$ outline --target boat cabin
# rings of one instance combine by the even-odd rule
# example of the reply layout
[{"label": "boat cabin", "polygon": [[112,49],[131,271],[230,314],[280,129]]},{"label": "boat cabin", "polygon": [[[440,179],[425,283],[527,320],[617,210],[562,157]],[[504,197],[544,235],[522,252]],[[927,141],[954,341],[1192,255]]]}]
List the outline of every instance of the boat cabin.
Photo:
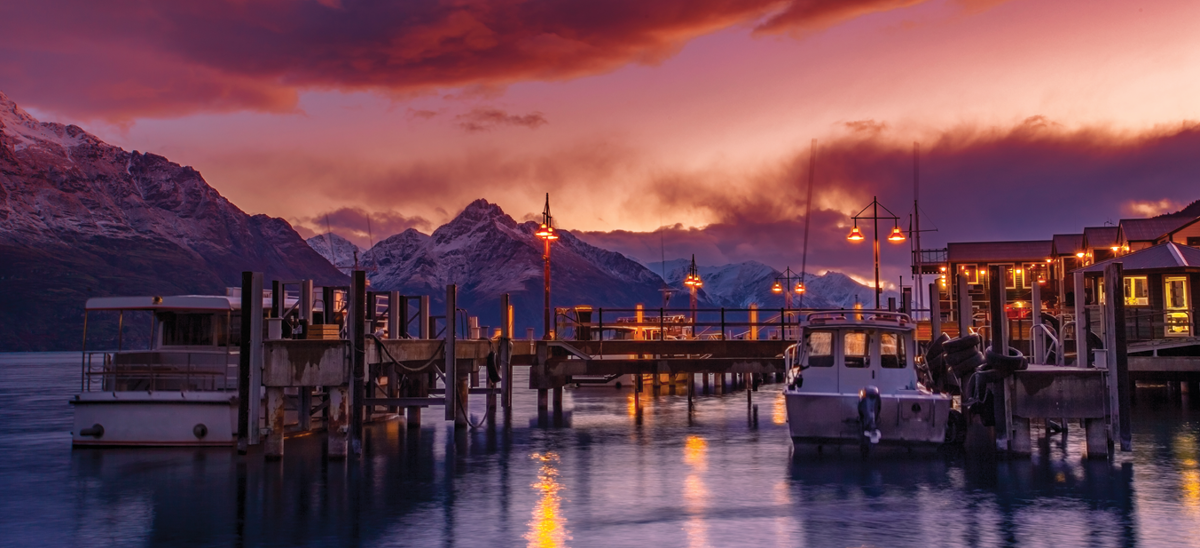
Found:
[{"label": "boat cabin", "polygon": [[846,394],[856,393],[865,386],[877,386],[883,394],[917,389],[917,377],[914,366],[915,348],[913,341],[915,325],[907,315],[884,311],[846,311],[842,312],[821,312],[809,314],[802,325],[801,344],[788,349],[800,348],[801,356],[789,356],[789,362],[803,364],[801,392]]}]

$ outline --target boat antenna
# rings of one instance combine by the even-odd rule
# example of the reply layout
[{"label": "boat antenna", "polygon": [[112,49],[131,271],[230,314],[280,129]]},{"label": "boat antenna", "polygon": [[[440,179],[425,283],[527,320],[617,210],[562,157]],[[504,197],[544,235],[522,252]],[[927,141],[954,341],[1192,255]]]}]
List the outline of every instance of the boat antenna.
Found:
[{"label": "boat antenna", "polygon": [[[811,142],[808,186],[807,191],[805,221],[801,269],[800,279],[802,284],[806,283],[806,264],[811,218],[811,208],[813,197],[813,188],[815,176],[815,150],[817,139],[813,138]],[[799,296],[798,309],[804,309],[804,297],[807,291],[802,291]]]}]

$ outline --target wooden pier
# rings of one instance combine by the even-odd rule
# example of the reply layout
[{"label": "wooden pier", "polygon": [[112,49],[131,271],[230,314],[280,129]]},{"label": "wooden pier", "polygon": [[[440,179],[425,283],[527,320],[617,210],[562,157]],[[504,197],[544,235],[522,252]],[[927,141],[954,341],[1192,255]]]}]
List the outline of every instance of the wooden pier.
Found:
[{"label": "wooden pier", "polygon": [[[514,367],[529,367],[528,388],[537,391],[538,412],[562,411],[563,388],[569,385],[629,379],[634,387],[634,401],[638,408],[646,379],[654,387],[685,388],[690,405],[697,390],[720,392],[745,387],[750,402],[756,381],[777,378],[784,370],[783,353],[795,335],[799,315],[789,310],[759,323],[757,309],[747,310],[749,321],[729,321],[725,310],[708,312],[711,322],[694,312],[686,319],[686,336],[672,340],[666,335],[668,311],[636,310],[636,317],[613,320],[612,310],[578,315],[571,326],[575,340],[514,340],[510,302],[506,294],[497,304],[503,314],[499,337],[488,339],[475,329],[461,337],[452,323],[437,337],[437,318],[430,313],[428,298],[404,297],[394,293],[367,294],[363,272],[355,272],[352,287],[345,288],[347,320],[341,333],[329,325],[311,328],[312,339],[284,338],[268,319],[267,330],[244,329],[242,362],[260,361],[258,367],[246,367],[243,394],[266,393],[261,421],[253,405],[243,405],[239,415],[240,451],[262,441],[267,458],[282,458],[289,410],[296,416],[293,431],[311,431],[314,417],[319,415],[329,440],[328,457],[340,458],[360,452],[363,424],[374,419],[403,417],[411,427],[420,425],[424,408],[441,406],[444,420],[453,421],[457,429],[473,426],[467,414],[470,397],[486,397],[486,418],[512,407]],[[1021,456],[1032,451],[1033,424],[1039,420],[1063,426],[1077,420],[1085,430],[1089,457],[1107,457],[1114,446],[1129,450],[1130,374],[1146,374],[1148,361],[1130,356],[1122,335],[1119,265],[1113,267],[1103,318],[1106,326],[1103,348],[1084,348],[1099,356],[1097,367],[1036,363],[997,382],[991,389],[998,397],[994,427],[986,432],[988,449]],[[1007,321],[983,330],[993,347],[1008,348]],[[455,318],[457,287],[447,287],[445,318]],[[1181,363],[1158,361],[1154,367],[1168,366],[1190,371],[1192,361],[1174,358]],[[1003,298],[991,299],[991,317],[1004,318]],[[261,301],[243,299],[249,315],[261,314]],[[375,318],[375,300],[386,299],[388,313]],[[407,317],[409,299],[420,302],[418,316]],[[313,319],[311,304],[301,301],[301,317]],[[1047,349],[1034,342],[1035,358],[1045,358]],[[371,329],[382,322],[387,325],[386,336]],[[720,327],[716,333],[701,333],[703,326]],[[764,341],[757,337],[765,329],[774,329]],[[623,338],[605,338],[606,333],[624,333]],[[940,330],[935,320],[929,333]],[[1001,279],[997,266],[991,276]],[[737,334],[728,328],[746,329]]]}]

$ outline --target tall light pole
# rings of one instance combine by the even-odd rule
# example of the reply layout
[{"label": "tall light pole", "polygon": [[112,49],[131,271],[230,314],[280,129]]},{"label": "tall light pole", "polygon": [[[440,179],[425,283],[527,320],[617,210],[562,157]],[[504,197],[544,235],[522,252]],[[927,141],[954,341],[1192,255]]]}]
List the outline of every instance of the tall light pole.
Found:
[{"label": "tall light pole", "polygon": [[[873,245],[874,257],[875,292],[875,308],[879,310],[882,290],[879,277],[880,253],[878,223],[879,219],[892,219],[894,224],[892,232],[887,239],[893,243],[904,242],[906,238],[898,225],[899,218],[887,208],[878,202],[877,197],[873,197],[873,201],[853,217],[854,225],[847,239],[852,242],[862,241],[865,237],[857,226],[857,221],[861,219],[865,220],[869,219],[873,221],[874,233]],[[881,217],[877,211],[881,207],[889,214]],[[863,214],[870,208],[873,215],[867,216]]]},{"label": "tall light pole", "polygon": [[549,194],[547,193],[542,223],[535,235],[544,241],[544,336],[544,340],[551,340],[551,310],[550,299],[551,285],[550,256],[551,242],[559,237],[554,230],[549,205]]},{"label": "tall light pole", "polygon": [[693,338],[697,337],[695,329],[697,310],[697,291],[703,284],[696,265],[694,254],[693,254],[688,273],[685,278],[684,283],[689,288],[690,296],[690,308]]},{"label": "tall light pole", "polygon": [[[772,287],[772,291],[777,294],[782,293],[785,297],[785,309],[790,310],[793,304],[792,298],[793,294],[801,294],[805,292],[805,288],[801,276],[790,269],[790,267],[786,267],[782,277],[776,277]],[[792,280],[796,280],[793,288],[792,284]]]}]

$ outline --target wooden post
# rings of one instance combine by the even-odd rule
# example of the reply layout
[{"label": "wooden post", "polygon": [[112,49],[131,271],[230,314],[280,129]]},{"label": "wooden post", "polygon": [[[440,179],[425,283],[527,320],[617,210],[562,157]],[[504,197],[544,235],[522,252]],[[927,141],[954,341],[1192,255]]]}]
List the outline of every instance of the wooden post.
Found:
[{"label": "wooden post", "polygon": [[941,323],[941,316],[940,293],[938,289],[938,283],[934,282],[929,285],[929,300],[930,314],[931,336],[931,342],[939,336],[942,332]]},{"label": "wooden post", "polygon": [[513,330],[513,314],[510,295],[506,293],[501,296],[501,306],[502,310],[500,348],[500,364],[502,380],[502,398],[501,405],[506,410],[512,410],[512,384],[513,369],[511,358]]},{"label": "wooden post", "polygon": [[264,448],[265,458],[270,459],[279,459],[283,457],[284,451],[285,402],[284,387],[269,387],[266,389],[267,395],[267,409],[268,429]]},{"label": "wooden post", "polygon": [[[457,363],[456,346],[457,336],[455,324],[457,289],[455,284],[448,284],[446,291],[446,325],[444,336],[445,359],[444,364],[444,419],[455,421],[455,427],[459,428],[460,407],[466,403],[457,401],[459,394],[458,381],[460,376],[458,372]],[[463,413],[463,422],[462,426],[465,426],[465,413]]]},{"label": "wooden post", "polygon": [[534,343],[536,347],[535,362],[534,367],[538,370],[537,391],[537,408],[539,413],[547,411],[549,406],[547,387],[548,383],[546,361],[548,357],[548,348],[545,342],[538,341]]},{"label": "wooden post", "polygon": [[957,282],[957,310],[959,329],[959,337],[969,334],[972,323],[973,306],[972,299],[969,293],[969,284],[965,273],[960,272],[956,274]]},{"label": "wooden post", "polygon": [[[1008,324],[1005,313],[1005,292],[1003,266],[989,266],[988,279],[990,308],[989,312],[991,324],[990,329],[990,344],[993,351],[1002,355],[1008,355]],[[1010,383],[1008,379],[997,383],[992,387],[995,400],[995,414],[997,435],[995,448],[1006,451],[1012,449],[1009,445],[1013,432],[1011,408],[1008,404],[1008,387]]]},{"label": "wooden post", "polygon": [[1104,270],[1106,300],[1105,327],[1105,335],[1109,382],[1109,393],[1113,430],[1111,440],[1118,441],[1122,451],[1131,451],[1130,387],[1125,326],[1125,316],[1123,292],[1123,266],[1121,262],[1107,264]]},{"label": "wooden post", "polygon": [[327,459],[339,459],[347,457],[348,425],[347,425],[348,390],[345,385],[325,387],[329,397],[329,420],[327,426]]},{"label": "wooden post", "polygon": [[1032,341],[1031,340],[1033,359],[1032,363],[1041,364],[1046,364],[1046,359],[1045,336],[1039,328],[1042,324],[1041,285],[1035,280],[1032,284],[1032,326],[1030,330]]},{"label": "wooden post", "polygon": [[366,315],[367,309],[365,271],[357,270],[353,272],[350,301],[351,303],[350,326],[348,331],[351,335],[352,357],[349,415],[350,423],[348,437],[351,450],[357,455],[361,453],[361,448],[364,418],[365,381],[366,377],[365,346]]},{"label": "wooden post", "polygon": [[430,300],[428,295],[423,295],[419,297],[418,312],[419,319],[418,332],[419,330],[418,338],[423,340],[427,339],[431,339],[433,335],[430,328]]},{"label": "wooden post", "polygon": [[759,329],[758,326],[758,308],[756,303],[751,303],[749,307],[749,319],[750,327],[748,337],[751,340],[758,340]]},{"label": "wooden post", "polygon": [[1075,271],[1074,276],[1074,298],[1075,326],[1074,330],[1076,351],[1076,359],[1075,366],[1080,367],[1087,367],[1089,350],[1087,339],[1087,334],[1090,327],[1087,322],[1086,305],[1085,275],[1083,271]]},{"label": "wooden post", "polygon": [[686,373],[687,385],[687,397],[689,408],[693,406],[693,401],[695,394],[695,373]]},{"label": "wooden post", "polygon": [[248,452],[248,446],[258,444],[260,438],[258,430],[261,384],[262,342],[263,275],[259,272],[243,272],[242,281],[242,297],[241,346],[239,360],[239,399],[237,448],[240,455]]}]

